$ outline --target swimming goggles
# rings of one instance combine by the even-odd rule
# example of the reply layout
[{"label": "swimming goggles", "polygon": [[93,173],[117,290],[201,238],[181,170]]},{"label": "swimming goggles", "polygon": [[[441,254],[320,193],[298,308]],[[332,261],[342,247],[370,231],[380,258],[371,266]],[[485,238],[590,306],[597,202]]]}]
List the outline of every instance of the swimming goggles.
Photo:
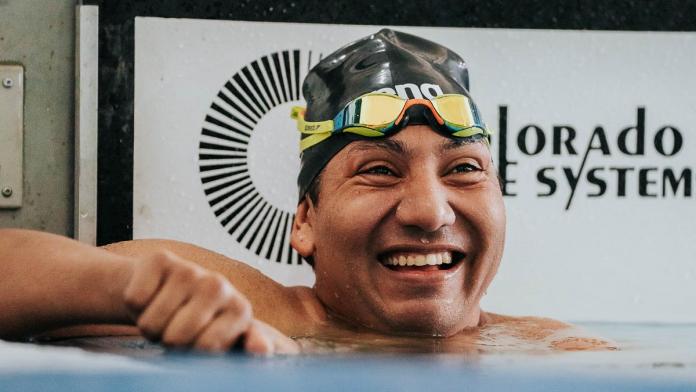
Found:
[{"label": "swimming goggles", "polygon": [[411,107],[421,105],[428,108],[432,119],[437,125],[451,136],[464,138],[479,134],[488,137],[490,134],[482,120],[478,110],[469,97],[459,94],[447,94],[438,96],[431,99],[405,99],[395,95],[383,93],[368,93],[357,98],[346,105],[332,120],[318,121],[308,121],[304,119],[306,108],[302,107],[292,107],[291,117],[297,121],[297,129],[305,136],[300,143],[301,152],[337,134],[347,132],[369,137],[380,137],[387,136],[398,128],[407,110]]}]

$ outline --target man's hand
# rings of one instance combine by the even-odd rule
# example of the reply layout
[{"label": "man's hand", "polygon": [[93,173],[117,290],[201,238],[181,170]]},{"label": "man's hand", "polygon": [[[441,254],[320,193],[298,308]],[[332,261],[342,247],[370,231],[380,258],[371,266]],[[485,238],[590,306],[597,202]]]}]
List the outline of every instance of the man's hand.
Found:
[{"label": "man's hand", "polygon": [[271,326],[253,318],[252,306],[248,300],[227,280],[220,274],[206,270],[171,253],[165,252],[135,264],[133,273],[124,292],[125,303],[131,311],[138,327],[146,338],[160,341],[166,345],[175,347],[190,348],[213,352],[224,352],[239,343],[247,352],[261,354],[284,353],[290,354],[299,352],[299,345]]}]

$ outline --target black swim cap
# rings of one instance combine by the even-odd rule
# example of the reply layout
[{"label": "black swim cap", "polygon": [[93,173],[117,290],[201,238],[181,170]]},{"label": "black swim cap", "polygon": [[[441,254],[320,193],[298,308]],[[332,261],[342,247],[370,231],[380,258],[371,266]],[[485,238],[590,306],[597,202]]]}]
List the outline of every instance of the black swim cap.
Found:
[{"label": "black swim cap", "polygon": [[[461,94],[469,96],[468,72],[465,61],[454,52],[436,43],[408,34],[383,28],[377,33],[344,46],[323,59],[310,70],[304,81],[302,92],[307,105],[305,119],[309,121],[321,121],[331,119],[350,102],[362,95],[376,91],[387,92],[407,98],[430,98],[444,94]],[[301,155],[301,168],[298,178],[299,196],[301,201],[312,182],[334,155],[351,142],[366,138],[352,133],[341,133],[333,136],[303,151]]]}]

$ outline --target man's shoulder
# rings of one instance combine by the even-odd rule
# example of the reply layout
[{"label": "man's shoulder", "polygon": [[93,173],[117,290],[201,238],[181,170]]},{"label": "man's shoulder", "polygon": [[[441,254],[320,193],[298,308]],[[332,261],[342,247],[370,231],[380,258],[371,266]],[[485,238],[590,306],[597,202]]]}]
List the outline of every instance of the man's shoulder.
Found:
[{"label": "man's shoulder", "polygon": [[[140,258],[151,257],[164,252],[170,252],[183,259],[197,264],[209,270],[221,273],[226,276],[232,273],[246,275],[255,275],[253,278],[273,281],[264,275],[259,271],[245,263],[209,249],[204,248],[190,243],[180,241],[164,239],[137,239],[109,244],[102,247],[106,250],[125,256]],[[247,278],[250,276],[243,276]]]},{"label": "man's shoulder", "polygon": [[546,343],[550,349],[564,351],[605,350],[617,350],[617,344],[610,340],[594,336],[583,328],[551,318],[528,316],[510,316],[490,313],[486,313],[487,321],[486,325],[495,329],[503,330],[510,335],[526,341],[536,341]]},{"label": "man's shoulder", "polygon": [[574,327],[572,325],[561,321],[545,317],[529,316],[514,316],[498,314],[486,312],[486,325],[504,325],[514,327],[527,327],[531,326],[545,330],[557,330]]},{"label": "man's shoulder", "polygon": [[190,243],[175,240],[151,238],[153,239],[140,239],[117,242],[102,246],[102,248],[125,256],[146,256],[153,255],[160,252],[169,251],[174,253],[182,257],[191,256],[203,256],[208,258],[213,257],[226,257],[218,253]]}]

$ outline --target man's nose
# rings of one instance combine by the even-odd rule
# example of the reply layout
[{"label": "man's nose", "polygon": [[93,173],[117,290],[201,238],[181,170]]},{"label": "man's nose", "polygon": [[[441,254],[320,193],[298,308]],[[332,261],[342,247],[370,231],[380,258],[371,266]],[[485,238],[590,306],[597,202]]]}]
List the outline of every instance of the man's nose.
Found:
[{"label": "man's nose", "polygon": [[405,186],[404,192],[396,211],[397,220],[403,225],[417,227],[426,232],[434,232],[446,226],[454,224],[455,220],[455,214],[448,200],[448,193],[444,186],[436,176],[418,176],[419,178],[410,182],[406,188]]}]

